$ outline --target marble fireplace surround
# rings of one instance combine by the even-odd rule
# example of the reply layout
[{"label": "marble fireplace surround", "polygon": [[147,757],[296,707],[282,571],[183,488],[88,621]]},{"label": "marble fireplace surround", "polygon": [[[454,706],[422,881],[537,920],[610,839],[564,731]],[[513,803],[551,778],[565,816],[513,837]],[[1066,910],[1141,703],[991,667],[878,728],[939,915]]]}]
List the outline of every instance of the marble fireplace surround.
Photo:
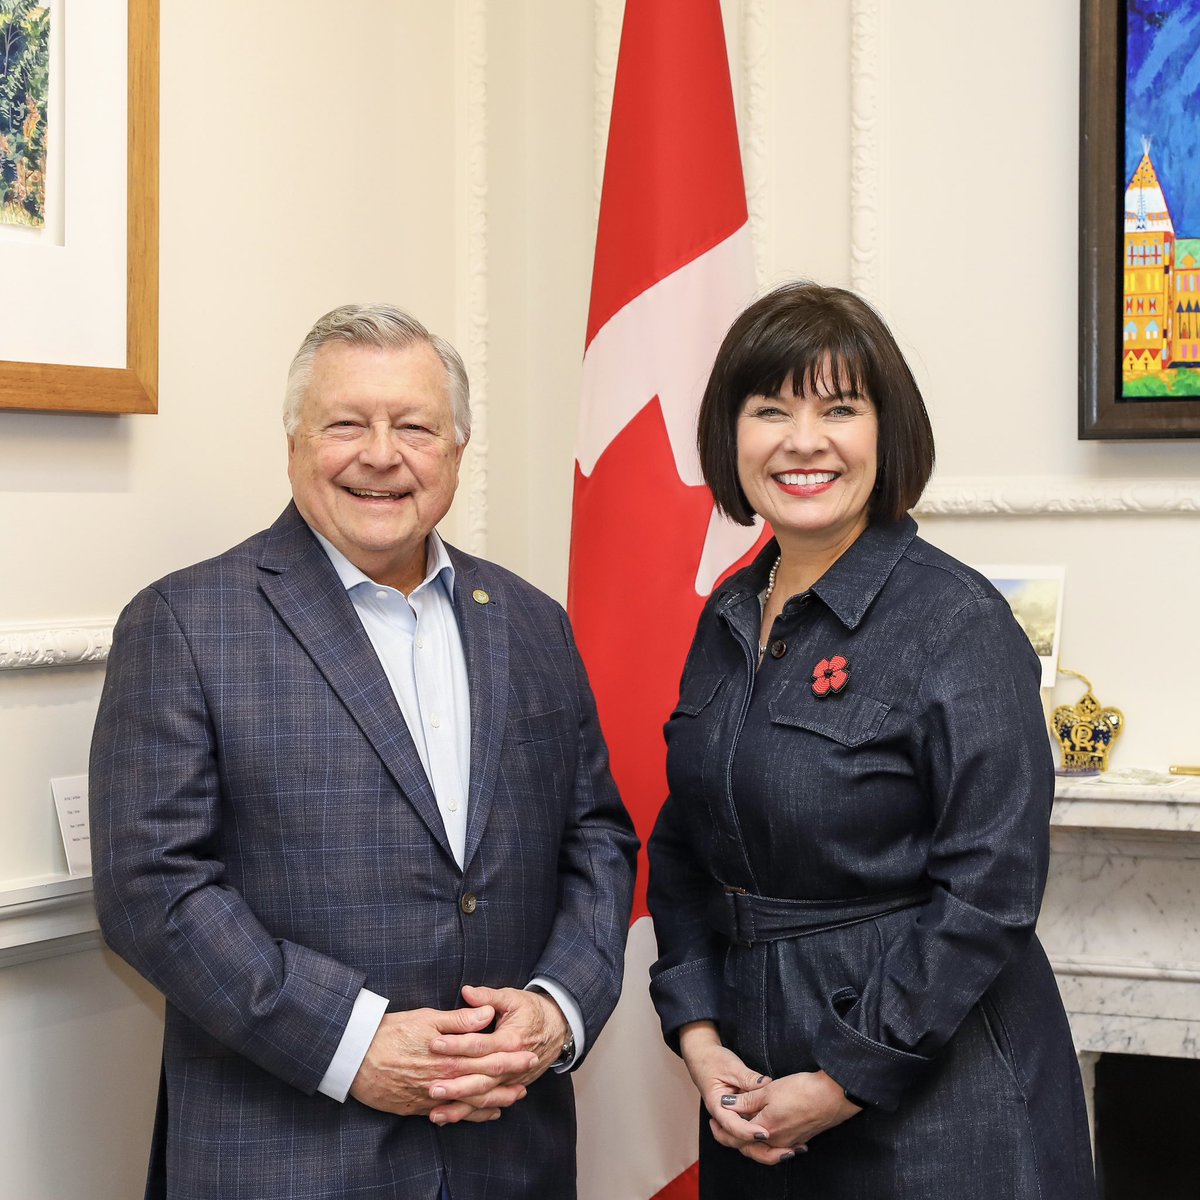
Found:
[{"label": "marble fireplace surround", "polygon": [[1053,816],[1051,870],[1038,931],[1055,970],[1082,1065],[1090,1112],[1094,1088],[1094,1066],[1103,1052],[1200,1059],[1200,778],[1187,778],[1168,789],[1059,780]]},{"label": "marble fireplace surround", "polygon": [[1052,828],[1052,866],[1038,931],[1056,971],[1079,1051],[1200,1058],[1200,779],[1190,779],[1169,789],[1059,781]]}]

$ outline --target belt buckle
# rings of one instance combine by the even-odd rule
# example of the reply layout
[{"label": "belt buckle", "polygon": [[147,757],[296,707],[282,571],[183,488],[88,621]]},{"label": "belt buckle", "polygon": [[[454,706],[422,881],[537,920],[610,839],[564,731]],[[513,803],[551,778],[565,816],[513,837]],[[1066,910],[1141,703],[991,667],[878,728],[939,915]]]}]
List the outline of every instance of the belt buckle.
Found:
[{"label": "belt buckle", "polygon": [[725,895],[731,918],[731,925],[733,932],[732,940],[737,944],[748,947],[752,945],[752,924],[749,911],[745,901],[738,899],[748,895],[747,889],[731,885],[724,885],[723,891]]}]

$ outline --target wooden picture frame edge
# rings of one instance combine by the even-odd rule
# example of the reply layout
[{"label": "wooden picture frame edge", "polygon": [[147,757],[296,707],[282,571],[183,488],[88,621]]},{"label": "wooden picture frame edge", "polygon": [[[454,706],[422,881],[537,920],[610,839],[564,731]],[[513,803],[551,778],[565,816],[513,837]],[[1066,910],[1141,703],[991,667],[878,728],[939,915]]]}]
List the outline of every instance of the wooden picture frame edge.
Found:
[{"label": "wooden picture frame edge", "polygon": [[158,398],[159,140],[159,0],[128,0],[127,229],[126,368],[92,367],[23,362],[0,362],[0,409],[94,413],[156,413]]}]

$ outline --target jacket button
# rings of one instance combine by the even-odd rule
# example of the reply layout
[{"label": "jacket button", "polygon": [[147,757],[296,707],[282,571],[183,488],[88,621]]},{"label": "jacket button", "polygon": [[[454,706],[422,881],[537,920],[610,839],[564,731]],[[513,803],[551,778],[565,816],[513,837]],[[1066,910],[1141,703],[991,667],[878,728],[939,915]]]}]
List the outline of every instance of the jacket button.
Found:
[{"label": "jacket button", "polygon": [[460,900],[460,906],[461,910],[464,914],[471,915],[476,911],[477,905],[477,898],[474,893],[468,892],[463,895]]},{"label": "jacket button", "polygon": [[787,646],[785,640],[779,639],[773,642],[770,647],[770,653],[773,658],[778,659],[782,658],[787,653]]}]

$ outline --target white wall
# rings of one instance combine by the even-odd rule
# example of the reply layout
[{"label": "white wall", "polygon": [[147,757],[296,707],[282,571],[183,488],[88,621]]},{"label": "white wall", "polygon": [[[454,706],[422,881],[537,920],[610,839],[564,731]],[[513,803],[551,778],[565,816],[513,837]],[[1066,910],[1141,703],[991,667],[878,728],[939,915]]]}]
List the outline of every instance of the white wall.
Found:
[{"label": "white wall", "polygon": [[489,410],[487,554],[562,598],[565,593],[576,419],[594,235],[593,197],[596,154],[593,133],[594,20],[589,5],[530,0],[526,3],[490,4],[488,45],[488,267],[489,295],[488,378]]},{"label": "white wall", "polygon": [[[474,506],[451,514],[448,532],[564,596],[574,438],[606,89],[610,84],[621,0],[566,4],[558,0],[353,0],[337,29],[318,0],[186,0],[162,5],[162,398],[158,416],[116,418],[0,413],[0,623],[112,616],[137,588],[167,570],[220,550],[270,521],[287,498],[277,399],[289,354],[315,315],[347,299],[385,297],[404,303],[465,348],[484,407],[468,488]],[[939,481],[966,492],[1019,482],[1086,498],[1112,480],[1198,479],[1200,443],[1087,444],[1076,441],[1078,0],[965,7],[950,0],[725,0],[761,282],[797,275],[865,287],[892,322],[925,389],[939,441]],[[27,1200],[117,1200],[133,1194],[142,1168],[157,1061],[158,1002],[110,955],[92,950],[0,970],[0,1190]],[[1200,660],[1192,598],[1200,589],[1196,515],[1150,515],[1136,509],[1114,516],[923,516],[922,532],[965,560],[1067,563],[1063,662],[1090,675],[1102,700],[1124,708],[1129,724],[1116,763],[1158,765],[1200,755],[1189,721]],[[0,881],[63,870],[47,779],[83,771],[101,671],[82,667],[0,674]],[[64,1156],[41,1114],[62,1113],[85,1151]]]},{"label": "white wall", "polygon": [[16,1200],[132,1200],[142,1194],[158,1084],[162,1002],[153,989],[116,957],[93,949],[0,969],[0,1064],[4,1084],[0,1097],[0,1194]]}]

